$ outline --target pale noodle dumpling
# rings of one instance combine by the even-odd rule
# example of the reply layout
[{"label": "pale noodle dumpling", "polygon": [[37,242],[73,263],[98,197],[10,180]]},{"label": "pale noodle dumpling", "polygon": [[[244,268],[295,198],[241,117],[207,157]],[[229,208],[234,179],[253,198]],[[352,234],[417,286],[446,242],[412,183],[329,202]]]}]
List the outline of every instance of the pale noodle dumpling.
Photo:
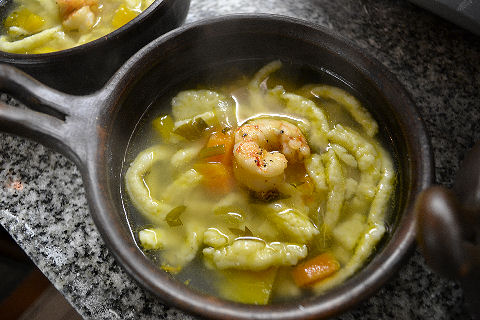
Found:
[{"label": "pale noodle dumpling", "polygon": [[125,175],[126,191],[131,202],[147,223],[137,226],[139,246],[164,269],[190,285],[227,299],[245,303],[266,304],[272,301],[291,298],[310,292],[321,292],[344,281],[362,266],[386,231],[384,219],[396,180],[391,157],[375,138],[378,130],[377,123],[355,97],[339,88],[321,84],[306,85],[292,92],[279,85],[269,86],[270,77],[283,65],[275,60],[261,69],[249,80],[239,81],[238,85],[213,90],[190,90],[179,92],[172,100],[172,114],[158,116],[151,124],[158,141],[139,153],[129,165]]}]

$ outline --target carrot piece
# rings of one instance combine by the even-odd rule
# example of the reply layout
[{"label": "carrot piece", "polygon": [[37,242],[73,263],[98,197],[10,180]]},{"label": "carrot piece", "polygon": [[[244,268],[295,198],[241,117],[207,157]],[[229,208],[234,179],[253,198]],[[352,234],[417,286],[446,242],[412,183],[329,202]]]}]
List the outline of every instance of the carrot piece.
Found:
[{"label": "carrot piece", "polygon": [[234,185],[233,175],[229,169],[222,163],[214,163],[211,162],[207,163],[198,163],[194,165],[194,169],[203,175],[203,183],[206,188],[213,193],[218,194],[225,194],[231,191]]},{"label": "carrot piece", "polygon": [[230,131],[226,133],[220,132],[214,132],[210,137],[207,143],[206,147],[216,147],[214,146],[224,145],[225,153],[218,155],[212,156],[205,159],[208,162],[220,162],[224,164],[228,167],[231,165],[233,153],[234,139],[234,134]]},{"label": "carrot piece", "polygon": [[213,132],[210,136],[204,150],[208,150],[207,148],[221,147],[222,153],[203,158],[201,162],[198,163],[193,167],[204,176],[203,183],[206,188],[213,193],[218,194],[225,194],[231,191],[234,185],[234,180],[231,166],[232,162],[234,139],[233,133],[229,132],[225,133],[221,132]]},{"label": "carrot piece", "polygon": [[333,274],[339,270],[340,265],[333,255],[327,252],[310,259],[300,264],[293,268],[292,273],[293,278],[296,284],[300,287],[311,285],[315,282],[325,278]]}]

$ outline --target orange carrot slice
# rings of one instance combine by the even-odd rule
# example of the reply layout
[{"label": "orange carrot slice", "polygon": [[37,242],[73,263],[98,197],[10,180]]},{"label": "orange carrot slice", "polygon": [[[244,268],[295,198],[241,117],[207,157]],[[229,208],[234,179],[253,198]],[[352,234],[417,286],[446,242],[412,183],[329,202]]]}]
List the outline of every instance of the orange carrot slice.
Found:
[{"label": "orange carrot slice", "polygon": [[302,287],[310,285],[317,281],[321,280],[328,277],[338,271],[340,267],[340,265],[333,255],[327,252],[317,256],[302,263],[293,268],[292,273],[293,278],[296,284],[300,287]]},{"label": "orange carrot slice", "polygon": [[233,153],[234,139],[234,133],[230,131],[226,133],[218,132],[213,133],[210,137],[206,147],[213,147],[217,146],[224,145],[225,153],[209,157],[205,159],[208,162],[220,162],[224,164],[228,167],[231,165]]},{"label": "orange carrot slice", "polygon": [[206,188],[211,192],[217,194],[225,194],[231,191],[234,185],[233,175],[229,169],[222,163],[198,163],[194,165],[194,169],[203,175],[203,183]]}]

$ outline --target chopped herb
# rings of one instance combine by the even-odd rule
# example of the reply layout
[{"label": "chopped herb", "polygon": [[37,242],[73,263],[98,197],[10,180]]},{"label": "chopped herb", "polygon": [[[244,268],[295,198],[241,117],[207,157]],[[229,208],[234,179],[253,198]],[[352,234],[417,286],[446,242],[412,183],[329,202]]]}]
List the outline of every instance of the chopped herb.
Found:
[{"label": "chopped herb", "polygon": [[287,199],[291,197],[290,195],[286,195],[281,193],[277,190],[268,190],[270,191],[260,192],[250,191],[250,195],[254,201],[262,203],[263,202],[271,202],[276,200]]},{"label": "chopped herb", "polygon": [[182,221],[179,219],[175,219],[177,220],[167,220],[167,222],[170,227],[174,227],[183,225]]},{"label": "chopped herb", "polygon": [[253,234],[250,229],[246,226],[245,227],[245,232],[244,236],[253,236]]},{"label": "chopped herb", "polygon": [[215,215],[221,215],[226,223],[230,225],[238,225],[244,221],[244,219],[245,211],[242,209],[235,206],[227,205],[229,206],[222,206],[215,209],[214,212]]},{"label": "chopped herb", "polygon": [[198,157],[201,159],[223,154],[225,153],[225,144],[220,144],[222,145],[218,145],[210,147],[206,147],[202,149],[199,153]]},{"label": "chopped herb", "polygon": [[245,231],[237,228],[227,228],[236,236],[243,236],[244,232]]},{"label": "chopped herb", "polygon": [[296,188],[299,186],[303,185],[304,183],[305,185],[305,181],[297,183],[291,183],[289,184]]},{"label": "chopped herb", "polygon": [[205,132],[208,127],[208,125],[201,117],[197,117],[181,125],[174,130],[174,133],[183,137],[187,139],[188,140],[193,140],[197,139]]},{"label": "chopped herb", "polygon": [[236,228],[229,228],[229,229],[235,236],[240,237],[249,237],[253,236],[253,234],[250,229],[246,226],[245,226],[244,230],[243,230]]},{"label": "chopped herb", "polygon": [[182,205],[183,206],[179,206],[173,209],[167,214],[165,219],[168,224],[170,227],[179,226],[183,224],[181,220],[179,218],[182,213],[186,210],[186,206]]}]

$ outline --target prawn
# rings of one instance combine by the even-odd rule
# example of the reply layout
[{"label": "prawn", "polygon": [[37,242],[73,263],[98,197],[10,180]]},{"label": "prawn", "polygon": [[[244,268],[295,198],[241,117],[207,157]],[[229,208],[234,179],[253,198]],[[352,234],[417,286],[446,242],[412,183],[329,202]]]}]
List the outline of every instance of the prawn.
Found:
[{"label": "prawn", "polygon": [[234,157],[234,173],[237,180],[245,185],[250,189],[257,192],[263,192],[274,190],[276,186],[284,181],[284,172],[289,162],[293,163],[300,162],[310,155],[310,149],[304,136],[298,127],[284,120],[272,119],[258,119],[249,122],[238,128],[235,134]]},{"label": "prawn", "polygon": [[95,24],[96,18],[94,11],[95,10],[94,6],[98,5],[98,0],[57,0],[57,2],[64,27],[70,30],[78,30],[83,32],[91,28]]}]

